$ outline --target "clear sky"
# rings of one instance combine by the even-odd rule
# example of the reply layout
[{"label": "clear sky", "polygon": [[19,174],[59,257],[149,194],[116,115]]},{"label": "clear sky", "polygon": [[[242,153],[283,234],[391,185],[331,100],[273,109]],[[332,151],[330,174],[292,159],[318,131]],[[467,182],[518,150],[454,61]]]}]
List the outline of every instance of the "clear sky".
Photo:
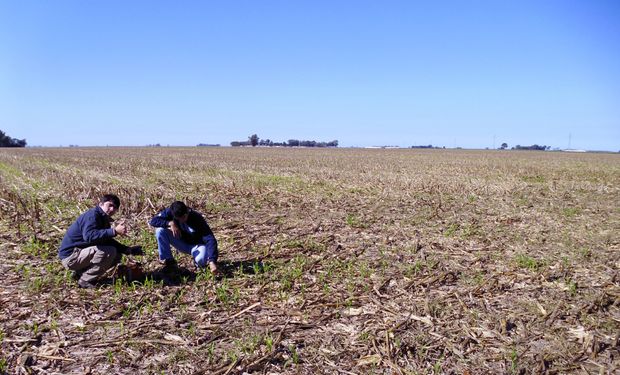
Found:
[{"label": "clear sky", "polygon": [[290,139],[326,141],[337,139],[341,146],[418,145],[477,148],[536,144],[567,148],[570,136],[572,148],[619,151],[620,147],[620,0],[531,0],[393,1],[389,0],[235,1],[170,1],[0,0],[0,130],[15,138],[26,138],[29,145],[191,145],[246,140],[252,133],[278,142]]}]

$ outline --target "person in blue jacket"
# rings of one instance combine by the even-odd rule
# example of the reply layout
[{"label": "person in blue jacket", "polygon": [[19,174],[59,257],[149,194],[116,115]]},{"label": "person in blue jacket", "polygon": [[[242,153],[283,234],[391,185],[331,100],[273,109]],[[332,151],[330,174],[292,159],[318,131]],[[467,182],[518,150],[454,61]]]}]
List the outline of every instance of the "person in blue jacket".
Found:
[{"label": "person in blue jacket", "polygon": [[159,259],[165,264],[165,268],[175,268],[177,263],[171,251],[171,245],[179,251],[192,256],[198,269],[208,267],[214,273],[218,273],[217,261],[218,257],[217,240],[202,214],[187,207],[182,201],[176,201],[160,212],[151,219],[149,224],[156,228],[155,235],[158,245]]},{"label": "person in blue jacket", "polygon": [[106,194],[101,197],[98,204],[81,215],[77,219],[68,229],[61,243],[58,254],[62,264],[66,269],[74,271],[74,278],[78,278],[78,285],[83,288],[94,288],[96,282],[110,269],[120,262],[121,254],[143,255],[142,250],[140,246],[129,247],[116,241],[113,237],[126,235],[127,229],[123,223],[112,225],[113,221],[112,216],[117,212],[120,205],[120,200],[116,195]]}]

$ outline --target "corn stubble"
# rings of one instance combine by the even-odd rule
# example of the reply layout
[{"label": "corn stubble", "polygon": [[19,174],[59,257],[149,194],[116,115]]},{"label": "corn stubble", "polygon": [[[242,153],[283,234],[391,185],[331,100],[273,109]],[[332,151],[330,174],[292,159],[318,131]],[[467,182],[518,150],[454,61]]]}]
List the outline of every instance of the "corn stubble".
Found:
[{"label": "corn stubble", "polygon": [[[620,369],[620,155],[448,150],[394,150],[218,148],[75,148],[67,149],[0,149],[0,218],[3,286],[0,290],[0,372],[15,373],[343,373],[411,374],[416,373],[617,373]],[[65,229],[103,193],[119,194],[123,202],[118,216],[132,228],[124,243],[143,245],[148,255],[140,259],[152,277],[132,285],[118,278],[94,291],[78,289],[55,256]],[[218,239],[225,277],[219,279],[208,272],[194,272],[188,256],[177,257],[186,272],[174,280],[157,278],[156,244],[145,223],[154,213],[178,198],[206,215]]]}]

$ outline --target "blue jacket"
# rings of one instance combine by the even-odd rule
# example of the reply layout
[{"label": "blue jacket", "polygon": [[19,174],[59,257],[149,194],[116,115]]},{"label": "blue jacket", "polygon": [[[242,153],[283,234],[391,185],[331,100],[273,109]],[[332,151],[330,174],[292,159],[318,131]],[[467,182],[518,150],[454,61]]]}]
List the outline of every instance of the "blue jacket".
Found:
[{"label": "blue jacket", "polygon": [[205,244],[209,250],[215,250],[217,247],[217,242],[211,229],[203,216],[199,213],[191,209],[189,211],[187,220],[185,224],[192,230],[190,231],[186,230],[182,224],[175,219],[170,208],[166,208],[153,217],[150,221],[149,224],[154,227],[168,228],[170,221],[174,220],[177,225],[181,230],[181,238],[184,242],[195,245],[196,244]]},{"label": "blue jacket", "polygon": [[72,254],[75,248],[84,248],[97,245],[107,245],[116,247],[119,252],[123,253],[129,248],[113,239],[115,234],[113,229],[110,227],[111,223],[111,218],[98,206],[90,209],[78,217],[76,221],[69,227],[61,243],[58,255],[61,260]]}]

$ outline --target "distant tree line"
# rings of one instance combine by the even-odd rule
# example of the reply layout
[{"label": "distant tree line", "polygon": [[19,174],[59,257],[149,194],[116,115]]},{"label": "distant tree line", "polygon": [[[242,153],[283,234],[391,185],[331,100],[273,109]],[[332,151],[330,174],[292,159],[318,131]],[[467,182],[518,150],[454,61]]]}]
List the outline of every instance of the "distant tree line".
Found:
[{"label": "distant tree line", "polygon": [[[430,145],[413,145],[415,146],[410,146],[410,148],[415,149],[433,149],[433,148],[437,149],[442,148],[442,147]],[[443,148],[445,148],[444,146]]]},{"label": "distant tree line", "polygon": [[548,146],[544,145],[540,146],[536,144],[529,146],[525,146],[517,145],[511,148],[514,150],[536,150],[543,151],[551,149],[551,146]]},{"label": "distant tree line", "polygon": [[268,139],[260,139],[256,134],[252,134],[254,135],[249,136],[247,141],[233,141],[229,144],[234,147],[244,146],[248,146],[281,147],[338,147],[338,141],[334,140],[329,142],[322,142],[305,140],[289,139],[288,142],[275,142]]},{"label": "distant tree line", "polygon": [[27,143],[25,139],[21,139],[12,138],[4,133],[4,132],[0,130],[0,147],[25,147]]}]

